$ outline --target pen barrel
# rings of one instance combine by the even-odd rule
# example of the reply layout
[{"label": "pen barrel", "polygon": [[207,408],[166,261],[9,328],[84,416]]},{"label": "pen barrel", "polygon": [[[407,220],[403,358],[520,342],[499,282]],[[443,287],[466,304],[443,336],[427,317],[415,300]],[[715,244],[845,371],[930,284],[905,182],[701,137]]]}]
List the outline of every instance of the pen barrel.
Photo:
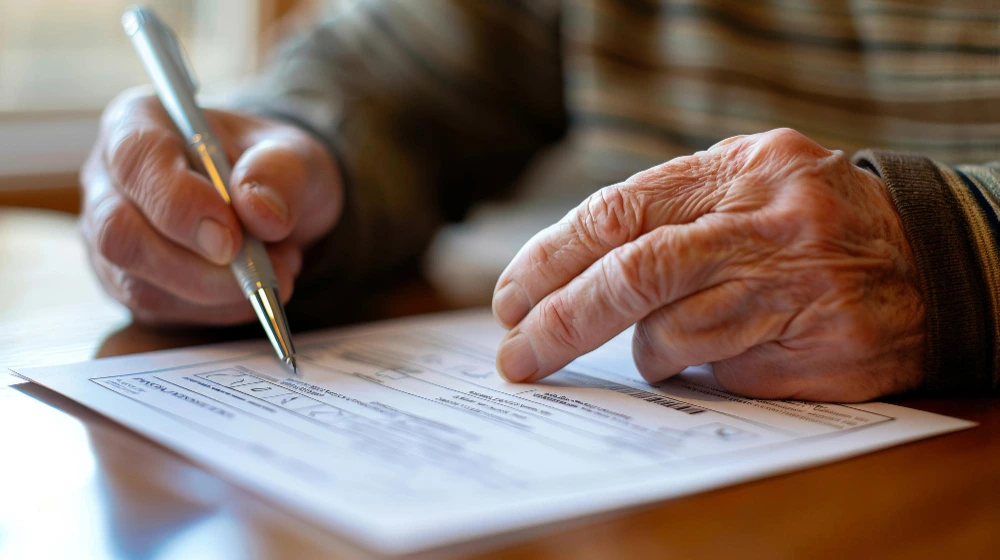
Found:
[{"label": "pen barrel", "polygon": [[[264,244],[258,239],[245,233],[243,246],[234,258],[230,267],[244,294],[249,297],[260,288],[277,288],[277,281]],[[218,139],[207,134],[197,134],[191,140],[188,146],[192,161],[197,169],[204,174],[227,203],[232,204],[228,188],[231,175],[231,168],[223,147]]]},{"label": "pen barrel", "polygon": [[[231,270],[245,295],[249,297],[260,288],[277,288],[277,282],[270,259],[263,243],[258,239],[244,232],[244,243],[230,265]],[[188,147],[195,167],[204,174],[227,203],[231,203],[228,187],[231,175],[231,168],[223,147],[217,138],[206,134],[198,134],[193,137]]]},{"label": "pen barrel", "polygon": [[248,297],[261,288],[277,288],[278,284],[274,271],[264,244],[259,239],[245,234],[243,245],[231,263],[230,267],[243,293]]},{"label": "pen barrel", "polygon": [[[134,7],[127,10],[122,19],[122,24],[152,82],[161,103],[181,134],[185,138],[193,167],[203,174],[227,204],[232,204],[229,191],[232,169],[224,146],[213,133],[195,98],[197,84],[185,61],[175,35],[148,8]],[[280,359],[295,372],[296,364],[287,321],[278,293],[277,279],[264,244],[244,231],[243,244],[229,266],[240,287],[252,305]]]}]

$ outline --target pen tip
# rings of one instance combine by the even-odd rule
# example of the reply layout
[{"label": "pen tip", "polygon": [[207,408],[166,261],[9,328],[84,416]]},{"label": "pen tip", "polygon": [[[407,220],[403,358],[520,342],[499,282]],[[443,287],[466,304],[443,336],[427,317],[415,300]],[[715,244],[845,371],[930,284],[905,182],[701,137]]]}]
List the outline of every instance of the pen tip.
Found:
[{"label": "pen tip", "polygon": [[294,375],[298,375],[297,364],[294,356],[288,356],[285,360],[286,365],[290,368]]}]

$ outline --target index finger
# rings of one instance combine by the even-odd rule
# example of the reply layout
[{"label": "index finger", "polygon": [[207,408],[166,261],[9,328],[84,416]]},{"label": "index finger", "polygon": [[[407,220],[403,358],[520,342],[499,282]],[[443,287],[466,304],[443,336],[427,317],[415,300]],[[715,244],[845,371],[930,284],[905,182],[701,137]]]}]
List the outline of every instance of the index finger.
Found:
[{"label": "index finger", "polygon": [[107,117],[103,158],[116,188],[140,209],[142,213],[160,234],[217,264],[228,264],[242,240],[241,227],[234,212],[206,178],[191,169],[184,143],[156,98],[139,98],[126,101],[118,111],[114,111]]},{"label": "index finger", "polygon": [[522,320],[544,297],[568,283],[612,250],[635,240],[660,226],[686,224],[709,212],[722,197],[723,189],[714,180],[715,159],[704,152],[676,159],[633,176],[624,183],[603,188],[589,197],[557,223],[536,235],[526,243],[501,275],[494,292],[493,311],[501,325],[509,329]]},{"label": "index finger", "polygon": [[566,285],[545,297],[504,339],[497,351],[497,370],[506,380],[514,382],[537,380],[558,370],[574,359],[595,349],[655,310],[730,279],[739,263],[747,255],[732,232],[740,230],[718,223],[722,220],[708,220],[692,224],[664,226],[612,251]]}]

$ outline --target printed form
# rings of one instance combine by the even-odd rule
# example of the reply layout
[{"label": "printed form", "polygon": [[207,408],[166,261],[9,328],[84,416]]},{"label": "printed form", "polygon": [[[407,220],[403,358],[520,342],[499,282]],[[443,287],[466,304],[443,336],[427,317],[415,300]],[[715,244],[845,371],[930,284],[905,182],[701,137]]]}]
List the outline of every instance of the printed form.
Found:
[{"label": "printed form", "polygon": [[831,461],[920,438],[971,427],[973,423],[882,403],[850,405],[747,399],[722,390],[707,367],[693,368],[655,387],[643,382],[631,361],[630,330],[542,382],[528,385],[507,384],[495,374],[494,355],[503,333],[487,312],[467,312],[393,321],[300,336],[299,378],[289,376],[266,345],[245,343],[137,355],[14,373],[68,396],[177,451],[229,479],[334,532],[383,554],[412,553],[530,526],[691,493]]}]

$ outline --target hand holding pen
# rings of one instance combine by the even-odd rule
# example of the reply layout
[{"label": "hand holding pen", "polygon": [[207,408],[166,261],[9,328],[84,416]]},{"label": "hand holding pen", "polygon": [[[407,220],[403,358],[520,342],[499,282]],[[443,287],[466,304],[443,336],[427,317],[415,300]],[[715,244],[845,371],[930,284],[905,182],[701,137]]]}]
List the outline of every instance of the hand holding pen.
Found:
[{"label": "hand holding pen", "polygon": [[218,139],[226,163],[235,161],[227,187],[231,204],[227,204],[208,177],[192,169],[187,142],[156,97],[130,90],[110,104],[102,119],[100,134],[81,176],[84,193],[82,228],[95,269],[107,290],[130,308],[138,321],[153,323],[233,324],[254,320],[255,313],[228,267],[249,234],[265,242],[283,303],[291,296],[294,279],[301,267],[303,248],[329,232],[339,216],[342,198],[336,164],[324,146],[299,128],[269,119],[226,111],[204,111],[204,118]]}]

